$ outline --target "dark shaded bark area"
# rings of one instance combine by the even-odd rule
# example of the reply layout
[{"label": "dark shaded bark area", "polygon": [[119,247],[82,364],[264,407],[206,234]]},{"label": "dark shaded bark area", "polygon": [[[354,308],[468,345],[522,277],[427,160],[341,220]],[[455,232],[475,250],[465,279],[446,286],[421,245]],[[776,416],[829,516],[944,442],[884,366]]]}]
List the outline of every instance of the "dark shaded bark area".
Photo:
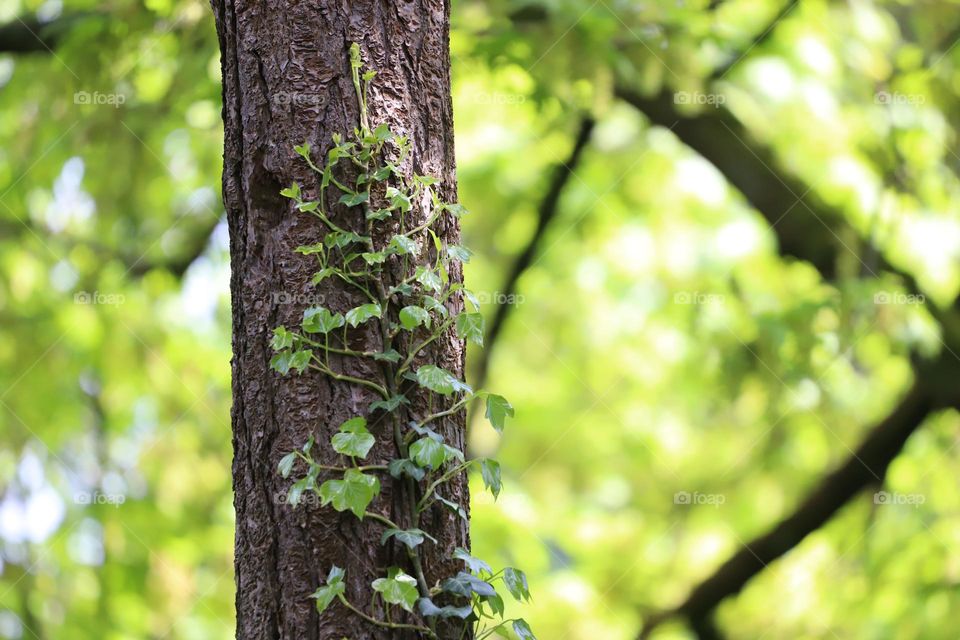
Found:
[{"label": "dark shaded bark area", "polygon": [[[358,122],[358,108],[350,75],[348,51],[351,42],[360,43],[366,69],[377,71],[369,96],[371,122],[384,122],[413,141],[412,165],[403,169],[440,178],[442,198],[456,201],[451,99],[449,92],[448,3],[441,1],[382,3],[287,2],[255,3],[242,0],[213,0],[222,57],[225,140],[223,187],[231,238],[233,326],[233,429],[236,529],[237,639],[282,639],[399,638],[403,634],[381,631],[335,604],[318,616],[309,595],[323,582],[332,564],[346,569],[347,598],[373,616],[383,615],[371,603],[371,582],[393,564],[403,565],[401,551],[379,545],[382,526],[308,502],[295,510],[281,502],[292,480],[284,480],[275,472],[279,459],[315,434],[318,463],[337,464],[327,443],[341,422],[367,413],[374,395],[348,383],[339,383],[316,372],[281,377],[270,369],[269,332],[278,325],[299,326],[304,308],[318,304],[342,312],[362,302],[331,277],[318,288],[309,283],[316,268],[315,258],[294,253],[295,247],[322,241],[324,231],[319,222],[295,210],[279,189],[298,181],[307,193],[316,193],[318,178],[293,151],[294,144],[310,141],[316,161],[321,163],[334,132],[349,137]],[[424,550],[425,573],[430,584],[456,570],[444,561],[456,546],[468,546],[468,524],[447,511],[435,510],[420,524],[441,542]],[[426,356],[433,362],[463,376],[463,344],[452,334]],[[382,473],[383,491],[369,508],[396,518],[400,488]],[[395,455],[389,430],[371,418],[371,428],[378,440],[369,462],[384,463]],[[381,374],[363,362],[334,362],[334,369],[360,377],[375,378]],[[447,442],[463,447],[463,416],[446,425]],[[444,496],[468,506],[467,488],[461,477]],[[365,334],[358,328],[354,340],[381,348],[373,324]],[[444,241],[457,242],[459,228],[451,222],[443,231]],[[334,207],[333,219],[348,228],[358,226]],[[424,399],[413,399],[415,412]]]}]

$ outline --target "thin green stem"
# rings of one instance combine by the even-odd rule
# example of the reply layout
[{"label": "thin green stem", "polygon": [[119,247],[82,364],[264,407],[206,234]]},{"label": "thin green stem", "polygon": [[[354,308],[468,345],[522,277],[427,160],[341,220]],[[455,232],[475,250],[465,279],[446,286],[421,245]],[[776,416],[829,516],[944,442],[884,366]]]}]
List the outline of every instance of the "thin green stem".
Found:
[{"label": "thin green stem", "polygon": [[380,620],[371,616],[349,603],[345,596],[341,593],[337,597],[345,607],[368,622],[372,624],[386,628],[398,630],[403,629],[416,631],[427,634],[431,638],[437,638],[436,634],[430,629],[420,625],[399,623]]}]

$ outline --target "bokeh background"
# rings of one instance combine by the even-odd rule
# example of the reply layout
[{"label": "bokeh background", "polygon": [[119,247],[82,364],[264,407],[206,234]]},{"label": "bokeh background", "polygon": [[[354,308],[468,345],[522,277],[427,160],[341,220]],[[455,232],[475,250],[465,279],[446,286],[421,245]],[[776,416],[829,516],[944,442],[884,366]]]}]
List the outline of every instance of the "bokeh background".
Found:
[{"label": "bokeh background", "polygon": [[[475,489],[472,528],[475,552],[497,564],[516,562],[528,572],[535,601],[509,611],[527,618],[542,640],[630,639],[654,611],[671,607],[741,545],[789,514],[830,468],[845,462],[872,425],[893,409],[913,378],[910,358],[955,352],[934,310],[951,310],[960,282],[960,158],[956,153],[960,98],[960,4],[946,1],[588,0],[456,1],[452,17],[453,86],[461,201],[473,212],[463,220],[466,243],[475,252],[465,277],[503,327],[491,342],[486,387],[509,396],[518,413],[501,438],[480,420],[471,421],[471,452],[499,455],[506,485],[498,501]],[[219,187],[222,137],[217,43],[209,7],[201,0],[0,1],[0,638],[201,640],[233,637],[228,253]],[[869,489],[720,607],[716,623],[728,638],[955,638],[960,627],[960,420],[953,410],[930,413],[891,466],[879,501]],[[688,638],[693,634],[679,621],[659,627],[656,638]],[[471,353],[471,378],[483,375],[482,355]]]}]

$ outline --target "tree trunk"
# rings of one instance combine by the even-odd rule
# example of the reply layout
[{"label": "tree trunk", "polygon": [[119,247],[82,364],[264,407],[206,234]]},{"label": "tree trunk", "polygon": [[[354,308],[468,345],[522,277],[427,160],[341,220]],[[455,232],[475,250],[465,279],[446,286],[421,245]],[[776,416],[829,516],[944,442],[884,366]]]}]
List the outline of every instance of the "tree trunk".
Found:
[{"label": "tree trunk", "polygon": [[[444,201],[456,202],[451,98],[449,88],[449,5],[445,2],[246,2],[242,0],[213,0],[222,59],[225,138],[223,188],[231,238],[233,331],[233,470],[236,518],[237,639],[369,639],[408,637],[403,632],[378,630],[336,602],[320,615],[309,596],[323,583],[332,565],[346,569],[346,596],[369,615],[383,615],[371,601],[371,583],[391,565],[405,565],[406,559],[395,544],[380,545],[381,525],[309,501],[294,509],[282,499],[292,482],[277,474],[278,461],[313,436],[325,444],[343,421],[368,412],[369,403],[377,398],[360,387],[312,372],[282,377],[270,368],[270,333],[278,325],[299,326],[304,309],[319,302],[340,313],[362,302],[335,277],[313,286],[314,256],[296,254],[295,247],[322,242],[325,228],[278,193],[293,182],[314,189],[319,181],[292,148],[309,141],[316,159],[324,158],[333,134],[352,135],[359,118],[348,53],[352,41],[360,44],[365,68],[378,72],[369,94],[370,119],[412,139],[413,149],[404,171],[439,177],[437,188]],[[429,584],[457,572],[449,557],[455,547],[468,548],[468,523],[448,510],[432,509],[419,525],[437,538],[440,544],[423,545],[424,568]],[[464,347],[453,334],[437,341],[427,359],[462,377]],[[370,509],[388,516],[398,513],[399,483],[383,473],[381,493]],[[463,449],[464,427],[462,412],[441,429],[447,442]],[[372,462],[382,464],[391,457],[391,435],[370,427],[377,439]],[[376,369],[344,358],[337,368],[357,377],[377,376]],[[444,496],[468,508],[466,479],[459,477]],[[379,338],[373,325],[354,330],[358,343],[375,344]],[[453,219],[439,230],[444,241],[456,244],[460,230]]]}]

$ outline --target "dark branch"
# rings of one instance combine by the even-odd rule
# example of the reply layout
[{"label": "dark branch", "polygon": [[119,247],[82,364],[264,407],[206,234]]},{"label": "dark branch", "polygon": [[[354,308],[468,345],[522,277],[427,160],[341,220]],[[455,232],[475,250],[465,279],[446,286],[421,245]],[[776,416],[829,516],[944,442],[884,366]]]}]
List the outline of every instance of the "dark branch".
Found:
[{"label": "dark branch", "polygon": [[80,19],[89,14],[80,13],[60,17],[47,22],[42,22],[35,17],[19,18],[0,26],[0,53],[24,54],[29,53],[47,53],[53,50],[71,27]]},{"label": "dark branch", "polygon": [[587,116],[582,119],[573,147],[568,158],[555,167],[549,186],[538,208],[537,226],[528,243],[514,261],[501,287],[493,316],[488,326],[485,338],[485,349],[476,359],[474,384],[476,388],[482,388],[485,384],[489,369],[490,355],[499,337],[506,319],[514,305],[501,301],[509,301],[516,292],[518,282],[521,276],[531,264],[539,250],[548,227],[557,214],[559,202],[564,189],[579,163],[594,126],[594,120]]}]

